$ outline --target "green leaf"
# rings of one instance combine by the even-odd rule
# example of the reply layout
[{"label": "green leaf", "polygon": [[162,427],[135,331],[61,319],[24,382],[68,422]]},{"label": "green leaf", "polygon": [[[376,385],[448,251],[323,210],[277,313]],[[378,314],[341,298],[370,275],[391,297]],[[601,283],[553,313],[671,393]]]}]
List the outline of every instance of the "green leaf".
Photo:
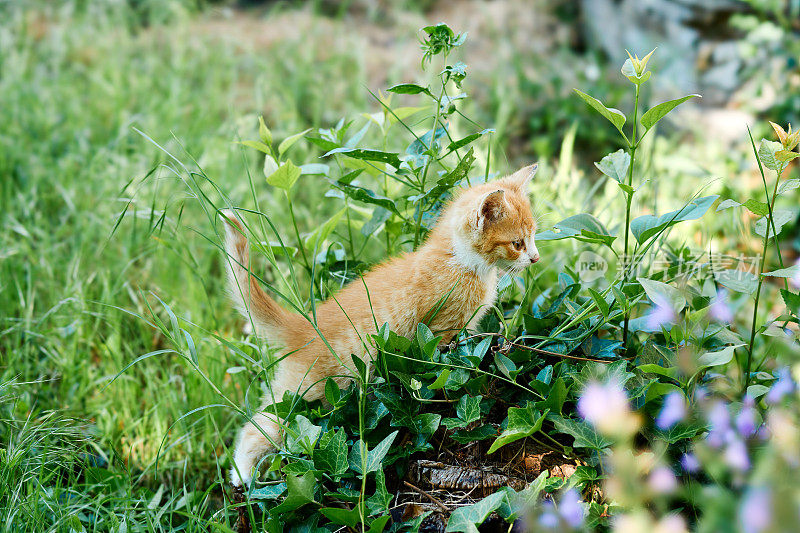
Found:
[{"label": "green leaf", "polygon": [[727,269],[715,274],[716,281],[731,290],[746,294],[753,294],[757,288],[758,278],[752,273],[740,270]]},{"label": "green leaf", "polygon": [[627,139],[623,133],[622,128],[625,123],[626,119],[625,115],[620,111],[616,109],[606,107],[603,103],[591,96],[577,89],[573,89],[587,104],[598,112],[613,124],[620,133]]},{"label": "green leaf", "polygon": [[700,94],[693,94],[658,104],[644,113],[641,118],[641,123],[645,129],[645,133],[649,130],[665,116],[677,106],[692,98],[696,97],[700,98]]},{"label": "green leaf", "polygon": [[601,161],[595,163],[595,166],[605,175],[619,183],[624,183],[628,173],[631,159],[629,154],[625,150],[622,149],[607,155],[601,159]]},{"label": "green leaf", "polygon": [[599,243],[610,245],[617,237],[611,236],[608,231],[600,221],[593,216],[587,213],[581,213],[567,218],[554,225],[553,229],[536,234],[535,239],[538,241],[559,240],[567,238],[573,238],[580,241],[592,243]]},{"label": "green leaf", "polygon": [[764,272],[763,276],[777,277],[786,278],[794,278],[800,275],[800,265],[792,265],[792,266],[768,272]]},{"label": "green leaf", "polygon": [[238,143],[252,148],[253,148],[262,152],[266,154],[269,153],[269,147],[265,144],[261,142],[257,141],[252,141],[246,140],[248,141],[241,141]]},{"label": "green leaf", "polygon": [[777,158],[777,153],[783,150],[782,144],[778,142],[762,139],[758,149],[758,156],[763,165],[772,170],[778,172],[782,172],[787,163]]},{"label": "green leaf", "polygon": [[639,277],[637,281],[641,284],[649,298],[655,303],[657,303],[662,300],[669,304],[676,313],[680,313],[686,305],[686,299],[678,289],[662,282]]},{"label": "green leaf", "polygon": [[516,366],[512,360],[498,351],[494,355],[495,364],[502,374],[509,378],[513,380],[518,372]]},{"label": "green leaf", "polygon": [[587,288],[593,300],[603,315],[604,318],[608,319],[609,314],[610,310],[610,306],[602,295],[592,288]]},{"label": "green leaf", "polygon": [[453,511],[449,518],[445,532],[479,533],[477,526],[483,523],[491,513],[499,508],[504,504],[508,504],[507,493],[502,491],[490,495],[476,503],[472,505],[460,507]]},{"label": "green leaf", "polygon": [[263,119],[263,116],[259,116],[258,121],[259,119],[259,136],[264,145],[271,145],[272,141],[272,133],[266,125]]},{"label": "green leaf", "polygon": [[544,420],[549,411],[547,410],[541,414],[535,407],[535,403],[531,402],[524,408],[519,408],[511,407],[508,411],[508,423],[507,427],[495,441],[488,450],[488,454],[494,453],[498,448],[515,441],[530,436],[541,429]]},{"label": "green leaf", "polygon": [[469,135],[459,140],[451,142],[447,147],[447,151],[451,152],[471,143],[482,136],[488,133],[494,133],[496,129],[485,129],[480,132]]},{"label": "green leaf", "polygon": [[309,132],[312,129],[310,128],[301,132],[288,137],[279,144],[278,149],[279,157],[282,157],[285,152],[299,140]]},{"label": "green leaf", "polygon": [[433,390],[441,389],[446,383],[449,377],[451,372],[449,368],[444,368],[438,375],[436,379],[432,384],[428,385],[428,389]]},{"label": "green leaf", "polygon": [[456,408],[456,415],[466,424],[476,421],[480,419],[480,404],[483,397],[480,395],[473,397],[466,394],[460,398]]},{"label": "green leaf", "polygon": [[752,213],[762,216],[766,216],[769,212],[769,208],[767,204],[753,199],[748,199],[743,205],[749,209]]},{"label": "green leaf", "polygon": [[784,194],[784,193],[795,189],[800,187],[800,179],[795,178],[793,179],[789,179],[785,181],[780,184],[777,192],[780,195]]},{"label": "green leaf", "polygon": [[348,468],[348,448],[346,443],[347,437],[345,430],[341,429],[337,431],[331,430],[325,433],[320,439],[319,444],[319,448],[313,451],[313,459],[315,467],[335,477],[340,476],[346,472]]},{"label": "green leaf", "polygon": [[645,215],[638,217],[631,221],[630,228],[638,243],[643,243],[651,237],[658,234],[663,230],[676,224],[683,221],[699,219],[704,215],[714,202],[718,199],[718,195],[713,195],[693,200],[680,209],[657,217],[652,215]]},{"label": "green leaf", "polygon": [[650,71],[643,72],[641,76],[638,75],[630,59],[626,59],[621,69],[622,74],[626,76],[631,82],[637,85],[640,85],[645,82],[649,79],[651,75]]},{"label": "green leaf", "polygon": [[288,491],[288,495],[282,503],[270,510],[271,513],[277,514],[292,511],[314,501],[314,494],[316,482],[313,472],[309,471],[300,476],[290,475],[286,476],[286,484]]},{"label": "green leaf", "polygon": [[794,220],[795,216],[795,211],[787,209],[774,209],[773,214],[774,232],[771,224],[767,229],[768,217],[763,217],[756,222],[754,232],[763,238],[768,232],[769,238],[774,237],[776,233],[780,234],[783,227],[788,223]]},{"label": "green leaf", "polygon": [[781,289],[781,294],[785,304],[790,311],[797,316],[800,312],[800,294],[796,294],[784,289]]},{"label": "green leaf", "polygon": [[314,251],[318,249],[330,235],[335,228],[338,222],[347,210],[346,206],[329,218],[326,222],[319,226],[310,234],[305,239],[305,245],[306,249]]},{"label": "green leaf", "polygon": [[287,161],[280,166],[277,170],[267,177],[267,183],[273,186],[283,189],[289,192],[301,174],[300,168],[295,165],[290,161]]},{"label": "green leaf", "polygon": [[331,183],[335,187],[354,200],[379,206],[400,216],[401,215],[396,206],[394,201],[386,197],[380,195],[369,189],[348,183],[342,180]]},{"label": "green leaf", "polygon": [[431,92],[427,88],[417,84],[411,83],[403,83],[392,86],[386,90],[396,94],[409,94],[411,95],[423,93],[432,96]]},{"label": "green leaf", "polygon": [[320,426],[315,425],[304,416],[298,414],[295,419],[289,427],[286,436],[286,449],[294,453],[299,453],[304,452],[311,455],[317,441],[320,436],[322,429]]},{"label": "green leaf", "polygon": [[721,350],[712,352],[706,352],[698,358],[698,364],[703,368],[718,366],[728,364],[733,359],[734,351],[737,347],[743,346],[743,344],[728,346]]},{"label": "green leaf", "polygon": [[588,448],[593,449],[599,452],[613,444],[613,441],[597,433],[590,425],[583,422],[571,419],[566,419],[560,416],[553,415],[552,418],[554,425],[559,432],[567,434],[574,438],[573,448]]},{"label": "green leaf", "polygon": [[286,483],[282,482],[280,483],[267,485],[267,486],[251,490],[248,494],[248,498],[258,500],[262,499],[265,500],[274,500],[281,496],[287,490]]},{"label": "green leaf", "polygon": [[397,153],[384,152],[382,151],[341,147],[329,151],[320,157],[325,157],[336,154],[342,154],[355,159],[367,161],[376,161],[390,164],[393,168],[400,168],[401,162]]},{"label": "green leaf", "polygon": [[669,444],[674,444],[682,440],[694,438],[699,432],[703,431],[708,427],[703,423],[694,422],[696,423],[683,424],[683,423],[674,425],[674,426],[667,430],[662,430],[656,429],[655,434],[658,439],[666,442]]},{"label": "green leaf", "polygon": [[329,507],[324,507],[319,509],[319,512],[335,524],[347,526],[354,529],[360,522],[360,514],[358,508],[349,509]]},{"label": "green leaf", "polygon": [[391,433],[373,448],[367,452],[366,463],[366,471],[362,472],[362,466],[361,446],[367,446],[363,441],[358,441],[352,446],[349,458],[350,468],[359,474],[367,474],[375,471],[381,467],[382,460],[388,452],[398,432],[397,430]]}]

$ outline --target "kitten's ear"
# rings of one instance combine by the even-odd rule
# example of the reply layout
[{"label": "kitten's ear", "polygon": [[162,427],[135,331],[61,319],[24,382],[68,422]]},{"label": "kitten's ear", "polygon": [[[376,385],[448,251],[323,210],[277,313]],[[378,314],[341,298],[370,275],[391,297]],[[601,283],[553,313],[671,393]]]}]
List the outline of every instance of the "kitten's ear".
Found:
[{"label": "kitten's ear", "polygon": [[504,216],[506,209],[505,192],[502,190],[497,190],[486,194],[482,197],[478,208],[477,219],[478,229],[483,229],[487,223],[491,223],[498,220]]},{"label": "kitten's ear", "polygon": [[538,162],[522,168],[506,178],[505,181],[523,191],[527,189],[528,185],[538,170]]}]

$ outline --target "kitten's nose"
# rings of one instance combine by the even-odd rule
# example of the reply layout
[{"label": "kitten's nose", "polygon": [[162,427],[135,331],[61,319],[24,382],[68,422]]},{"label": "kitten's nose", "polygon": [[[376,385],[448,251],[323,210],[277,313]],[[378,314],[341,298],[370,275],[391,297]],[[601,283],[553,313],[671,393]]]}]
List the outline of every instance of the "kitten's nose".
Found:
[{"label": "kitten's nose", "polygon": [[536,263],[538,260],[539,262],[540,257],[538,253],[535,253],[534,255],[530,257],[531,264],[532,263]]}]

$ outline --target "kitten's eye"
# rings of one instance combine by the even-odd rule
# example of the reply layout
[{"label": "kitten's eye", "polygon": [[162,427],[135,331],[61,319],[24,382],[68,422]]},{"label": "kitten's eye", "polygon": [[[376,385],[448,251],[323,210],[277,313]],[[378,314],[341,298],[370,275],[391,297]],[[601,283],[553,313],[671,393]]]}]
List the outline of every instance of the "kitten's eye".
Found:
[{"label": "kitten's eye", "polygon": [[521,251],[525,246],[524,240],[520,239],[512,242],[512,245],[516,251]]}]

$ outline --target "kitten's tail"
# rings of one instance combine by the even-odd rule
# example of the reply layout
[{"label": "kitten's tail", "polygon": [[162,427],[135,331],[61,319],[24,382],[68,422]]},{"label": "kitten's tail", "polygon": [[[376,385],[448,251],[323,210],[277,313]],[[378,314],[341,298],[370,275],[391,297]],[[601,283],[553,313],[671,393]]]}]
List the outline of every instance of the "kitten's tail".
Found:
[{"label": "kitten's tail", "polygon": [[277,302],[264,292],[256,278],[250,273],[249,244],[242,225],[232,210],[224,210],[219,213],[225,224],[225,247],[228,276],[229,291],[236,307],[246,318],[251,319],[268,338],[283,341],[287,325],[291,317],[291,313],[280,306]]}]

